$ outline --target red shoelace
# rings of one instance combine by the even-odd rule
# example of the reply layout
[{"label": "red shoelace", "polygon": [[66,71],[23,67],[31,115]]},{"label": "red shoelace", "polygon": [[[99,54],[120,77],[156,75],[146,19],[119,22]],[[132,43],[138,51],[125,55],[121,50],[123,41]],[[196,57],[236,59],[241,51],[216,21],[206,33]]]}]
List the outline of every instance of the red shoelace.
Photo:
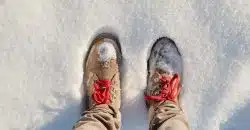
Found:
[{"label": "red shoelace", "polygon": [[95,90],[94,91],[93,96],[92,94],[92,98],[96,103],[97,104],[109,104],[111,99],[111,97],[110,93],[112,85],[111,84],[111,80],[97,80],[94,84],[93,86]]},{"label": "red shoelace", "polygon": [[180,79],[179,75],[175,74],[175,75],[171,77],[165,76],[161,76],[160,78],[161,82],[162,90],[160,94],[161,95],[155,96],[147,96],[146,94],[145,99],[146,100],[153,100],[163,102],[167,100],[169,100],[175,102],[175,100],[179,94],[181,89],[180,83]]}]

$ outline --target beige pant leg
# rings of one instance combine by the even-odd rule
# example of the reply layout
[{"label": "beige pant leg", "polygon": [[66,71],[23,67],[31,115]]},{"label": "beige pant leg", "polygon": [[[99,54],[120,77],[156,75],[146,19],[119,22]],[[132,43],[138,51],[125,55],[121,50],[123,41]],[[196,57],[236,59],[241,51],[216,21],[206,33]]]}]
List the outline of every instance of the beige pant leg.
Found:
[{"label": "beige pant leg", "polygon": [[188,122],[187,121],[182,110],[176,105],[173,103],[169,101],[166,102],[161,104],[157,107],[157,109],[150,108],[151,114],[152,115],[150,123],[150,130],[189,130]]},{"label": "beige pant leg", "polygon": [[120,113],[116,113],[112,108],[106,105],[100,105],[96,107],[91,109],[91,110],[86,111],[83,113],[83,117],[77,122],[73,128],[73,130],[120,130],[121,123],[120,122]]},{"label": "beige pant leg", "polygon": [[164,122],[157,130],[189,130],[188,126],[182,121],[181,120],[177,120],[173,119],[174,120],[169,120]]}]

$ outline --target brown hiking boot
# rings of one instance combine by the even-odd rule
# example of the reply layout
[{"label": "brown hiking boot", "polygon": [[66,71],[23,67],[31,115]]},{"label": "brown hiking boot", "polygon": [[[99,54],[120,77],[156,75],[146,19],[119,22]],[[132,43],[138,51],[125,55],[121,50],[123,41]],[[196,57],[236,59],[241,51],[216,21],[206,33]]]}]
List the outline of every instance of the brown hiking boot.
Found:
[{"label": "brown hiking boot", "polygon": [[118,46],[118,40],[113,35],[109,34],[101,34],[94,39],[92,43],[92,46],[86,59],[85,65],[84,68],[84,81],[87,92],[87,105],[89,109],[90,109],[96,106],[106,104],[117,112],[120,110],[121,99],[120,96],[120,80],[119,63],[121,59],[121,54],[120,49]]},{"label": "brown hiking boot", "polygon": [[161,37],[163,38],[158,39],[154,45],[153,45],[150,56],[148,62],[148,80],[147,87],[145,93],[145,99],[147,104],[150,108],[155,109],[162,103],[169,101],[174,103],[177,105],[179,105],[178,97],[181,90],[181,79],[183,68],[182,60],[181,55],[178,50],[173,40],[170,39],[165,37]]}]

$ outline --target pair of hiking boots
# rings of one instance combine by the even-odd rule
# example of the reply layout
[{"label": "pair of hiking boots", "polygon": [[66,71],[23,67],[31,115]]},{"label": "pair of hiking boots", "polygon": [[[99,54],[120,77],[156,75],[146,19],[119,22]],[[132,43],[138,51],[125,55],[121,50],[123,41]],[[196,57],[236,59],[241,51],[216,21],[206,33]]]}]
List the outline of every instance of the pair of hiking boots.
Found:
[{"label": "pair of hiking boots", "polygon": [[[122,59],[121,50],[119,43],[117,38],[111,34],[99,34],[93,41],[84,65],[84,83],[86,88],[87,94],[88,109],[93,108],[99,105],[107,104],[109,106],[115,111],[119,113],[121,104],[120,70],[119,65]],[[154,109],[159,105],[167,101],[171,101],[177,105],[179,105],[178,97],[181,90],[181,78],[183,67],[181,55],[173,40],[166,37],[162,37],[157,40],[154,44],[152,48],[150,56],[148,60],[148,79],[147,86],[145,92],[145,99],[148,107]]]}]

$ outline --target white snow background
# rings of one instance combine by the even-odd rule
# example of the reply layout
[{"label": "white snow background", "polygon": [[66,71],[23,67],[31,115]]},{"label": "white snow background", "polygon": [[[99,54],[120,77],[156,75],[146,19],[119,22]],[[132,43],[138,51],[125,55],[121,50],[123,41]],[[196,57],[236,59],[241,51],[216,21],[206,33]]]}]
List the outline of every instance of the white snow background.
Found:
[{"label": "white snow background", "polygon": [[123,54],[122,77],[122,130],[144,130],[148,128],[147,113],[143,98],[143,92],[146,85],[147,65],[147,57],[155,40],[162,36],[168,36],[174,40],[182,53],[184,62],[184,88],[181,104],[188,118],[192,130],[250,130],[250,88],[249,84],[250,78],[250,0],[123,0],[119,1],[113,0],[0,0],[0,130],[70,130],[72,126],[80,117],[80,104],[81,98],[79,90],[81,86],[83,73],[82,64],[91,41],[96,34],[102,32],[112,32],[118,35],[121,45]]}]

